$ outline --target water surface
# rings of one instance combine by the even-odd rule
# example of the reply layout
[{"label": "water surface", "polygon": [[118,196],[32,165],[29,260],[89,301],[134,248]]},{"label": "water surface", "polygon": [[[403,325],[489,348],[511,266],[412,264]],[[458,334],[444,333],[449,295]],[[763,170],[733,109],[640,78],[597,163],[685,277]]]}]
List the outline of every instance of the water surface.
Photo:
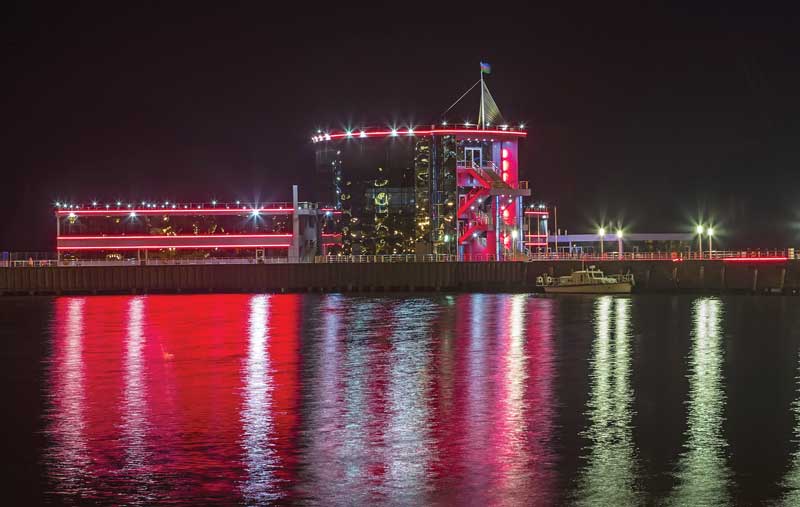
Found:
[{"label": "water surface", "polygon": [[304,503],[308,504],[639,505],[797,504],[800,500],[800,397],[797,379],[800,362],[800,313],[792,297],[630,296],[457,295],[368,297],[333,295],[215,295],[6,298],[0,301],[0,337],[3,341],[3,380],[10,413],[3,422],[7,488],[21,503],[112,504]]}]

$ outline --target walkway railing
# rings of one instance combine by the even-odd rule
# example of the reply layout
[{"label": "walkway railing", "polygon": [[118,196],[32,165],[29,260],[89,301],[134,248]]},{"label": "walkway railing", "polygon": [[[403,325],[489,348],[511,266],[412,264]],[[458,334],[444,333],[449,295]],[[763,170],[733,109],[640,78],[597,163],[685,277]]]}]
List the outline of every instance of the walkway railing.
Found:
[{"label": "walkway railing", "polygon": [[[674,262],[691,261],[748,261],[752,260],[781,261],[794,258],[794,252],[785,250],[747,250],[743,251],[718,251],[699,253],[657,252],[623,252],[621,257],[616,251],[602,254],[558,253],[553,252],[545,253],[507,254],[498,256],[490,254],[455,255],[447,254],[427,254],[421,255],[409,254],[387,255],[334,255],[318,256],[311,260],[297,262],[334,264],[339,263],[419,263],[442,262],[514,262],[565,261],[595,262],[606,261],[670,261]],[[41,267],[117,266],[163,265],[258,264],[285,264],[290,262],[287,257],[269,257],[258,259],[254,257],[240,258],[165,259],[86,260],[59,260],[55,258],[33,258],[21,259],[13,254],[0,259],[0,268]]]},{"label": "walkway railing", "polygon": [[613,261],[617,260],[628,261],[670,260],[675,262],[693,260],[721,260],[738,258],[745,259],[774,258],[791,258],[787,250],[746,250],[742,251],[716,251],[699,253],[698,252],[623,252],[621,256],[616,252],[607,252],[603,254],[540,252],[529,253],[527,260],[532,261],[551,261],[555,260],[574,261]]}]

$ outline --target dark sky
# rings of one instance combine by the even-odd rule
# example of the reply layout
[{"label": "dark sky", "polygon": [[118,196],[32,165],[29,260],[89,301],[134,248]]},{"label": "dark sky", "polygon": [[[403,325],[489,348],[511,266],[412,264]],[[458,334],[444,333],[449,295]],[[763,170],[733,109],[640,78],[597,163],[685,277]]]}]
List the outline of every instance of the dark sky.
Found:
[{"label": "dark sky", "polygon": [[725,246],[800,246],[800,142],[800,78],[797,12],[757,12],[752,1],[747,8],[614,8],[600,1],[593,9],[535,9],[503,3],[478,11],[450,3],[440,10],[423,3],[396,2],[385,8],[344,7],[342,1],[324,9],[299,1],[294,12],[264,2],[257,8],[203,10],[189,3],[164,2],[125,11],[117,6],[29,5],[7,10],[4,24],[2,179],[0,186],[0,250],[48,250],[55,246],[51,202],[129,199],[217,200],[288,200],[292,182],[310,188],[314,153],[308,139],[317,126],[430,122],[478,78],[481,58],[493,64],[488,83],[505,117],[528,124],[531,132],[522,152],[523,176],[530,180],[536,196],[558,204],[560,226],[572,232],[591,232],[601,220],[622,222],[630,232],[688,231],[699,215],[713,218]]}]

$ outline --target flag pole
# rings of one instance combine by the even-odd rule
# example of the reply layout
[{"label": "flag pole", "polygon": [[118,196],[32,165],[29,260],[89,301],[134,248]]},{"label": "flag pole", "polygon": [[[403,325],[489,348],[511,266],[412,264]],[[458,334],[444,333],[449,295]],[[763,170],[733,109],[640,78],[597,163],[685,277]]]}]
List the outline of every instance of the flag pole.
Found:
[{"label": "flag pole", "polygon": [[479,112],[479,123],[481,129],[485,128],[485,122],[484,99],[484,87],[485,89],[483,78],[483,67],[481,63],[480,70],[481,92],[481,102]]}]

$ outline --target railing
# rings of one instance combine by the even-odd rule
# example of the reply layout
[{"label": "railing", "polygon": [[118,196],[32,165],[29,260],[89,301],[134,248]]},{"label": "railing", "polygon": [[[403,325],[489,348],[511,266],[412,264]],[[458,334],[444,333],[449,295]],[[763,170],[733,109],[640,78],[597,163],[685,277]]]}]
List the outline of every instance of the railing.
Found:
[{"label": "railing", "polygon": [[784,261],[795,257],[786,250],[746,250],[744,251],[718,251],[698,253],[658,252],[625,252],[620,256],[617,251],[601,254],[537,252],[495,255],[491,254],[468,254],[464,255],[442,254],[348,255],[333,255],[317,256],[311,261],[291,261],[285,257],[268,257],[257,259],[253,257],[241,258],[165,259],[83,260],[65,260],[37,258],[19,259],[14,256],[0,261],[0,268],[45,267],[114,266],[163,265],[257,264],[284,264],[292,262],[335,263],[408,263],[431,262],[498,262],[576,261],[589,262],[604,261],[721,261],[731,262],[744,261]]},{"label": "railing", "polygon": [[746,259],[775,259],[790,258],[786,250],[748,250],[744,251],[717,251],[698,253],[700,252],[623,252],[621,256],[615,251],[599,254],[552,252],[532,252],[527,254],[527,261],[550,261],[554,260],[575,261],[611,261],[618,260],[629,261],[668,260],[676,262],[692,260],[705,260]]}]

